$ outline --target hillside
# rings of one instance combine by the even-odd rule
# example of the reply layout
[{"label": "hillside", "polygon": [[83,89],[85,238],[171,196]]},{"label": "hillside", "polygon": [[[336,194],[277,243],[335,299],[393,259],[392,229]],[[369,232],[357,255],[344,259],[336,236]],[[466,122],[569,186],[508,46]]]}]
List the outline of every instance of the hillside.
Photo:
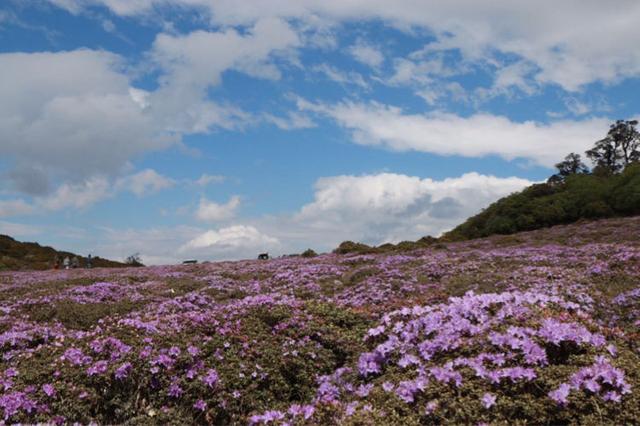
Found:
[{"label": "hillside", "polygon": [[[77,256],[80,262],[80,267],[86,266],[87,258],[69,252],[59,251],[47,246],[42,246],[37,243],[29,242],[20,242],[6,235],[0,235],[0,270],[41,270],[52,269],[56,257],[60,259],[67,257],[72,258]],[[92,257],[92,267],[121,267],[126,264],[97,257]]]},{"label": "hillside", "polygon": [[640,424],[640,420],[640,217],[626,217],[559,226],[506,236],[436,244],[401,253],[349,254],[157,267],[0,273],[0,348],[4,361],[1,370],[0,414],[7,423],[191,424],[374,424],[407,425],[434,424]]},{"label": "hillside", "polygon": [[591,219],[640,214],[640,164],[635,163],[628,166],[622,173],[610,175],[584,174],[572,174],[560,182],[550,182],[533,185],[518,193],[502,198],[444,235],[443,240],[461,240],[484,237],[495,234],[508,234],[575,222],[582,219]]}]

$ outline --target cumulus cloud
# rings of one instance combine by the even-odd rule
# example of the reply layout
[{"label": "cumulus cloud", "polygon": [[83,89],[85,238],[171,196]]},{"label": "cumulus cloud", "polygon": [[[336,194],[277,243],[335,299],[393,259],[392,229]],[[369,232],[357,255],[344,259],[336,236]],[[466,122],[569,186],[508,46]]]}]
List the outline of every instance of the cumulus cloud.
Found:
[{"label": "cumulus cloud", "polygon": [[99,232],[98,245],[82,247],[84,252],[91,252],[110,259],[121,260],[134,253],[139,253],[144,264],[148,265],[165,264],[174,264],[184,260],[183,256],[177,253],[177,249],[186,242],[201,234],[203,230],[196,227],[181,225],[173,227],[153,227],[146,229],[129,229],[101,228]]},{"label": "cumulus cloud", "polygon": [[355,142],[362,145],[379,146],[398,151],[418,151],[444,155],[457,155],[471,157],[496,155],[508,160],[519,158],[529,159],[540,165],[551,167],[558,160],[558,153],[581,152],[587,149],[607,131],[610,120],[597,118],[580,121],[557,121],[547,124],[531,121],[515,122],[505,117],[484,113],[463,117],[448,113],[406,114],[399,108],[374,102],[368,103],[345,102],[332,105],[315,104],[298,99],[298,108],[326,115],[351,132]]},{"label": "cumulus cloud", "polygon": [[233,28],[222,31],[195,31],[185,35],[159,34],[154,41],[150,56],[162,73],[159,89],[148,95],[148,100],[151,104],[155,114],[168,124],[171,130],[186,133],[202,133],[216,127],[231,129],[242,127],[245,123],[251,121],[250,114],[230,106],[221,106],[208,99],[207,89],[220,83],[224,71],[236,70],[257,78],[272,79],[280,79],[280,69],[271,61],[276,55],[285,56],[291,53],[291,49],[299,45],[300,41],[297,34],[285,21],[275,18],[259,20],[246,34],[241,34]]},{"label": "cumulus cloud", "polygon": [[314,201],[302,207],[295,217],[295,222],[309,227],[322,235],[323,242],[336,244],[343,240],[350,239],[377,244],[408,239],[414,240],[425,235],[438,235],[458,224],[499,198],[522,189],[534,182],[515,177],[501,178],[473,173],[468,173],[456,178],[448,178],[441,181],[391,173],[383,173],[373,175],[355,176],[347,175],[322,178],[316,182]]},{"label": "cumulus cloud", "polygon": [[345,175],[320,178],[315,185],[314,199],[294,213],[275,216],[264,216],[216,229],[186,226],[140,230],[130,229],[103,229],[98,248],[85,247],[85,251],[89,250],[114,259],[122,259],[134,252],[140,252],[146,264],[176,263],[189,257],[204,260],[222,260],[254,258],[259,253],[266,251],[273,255],[300,252],[309,247],[322,251],[332,250],[342,241],[349,239],[374,244],[417,239],[425,235],[437,235],[455,226],[499,198],[520,190],[534,182],[514,177],[502,178],[474,173],[468,173],[458,177],[438,180],[392,173],[380,173],[360,176]]},{"label": "cumulus cloud", "polygon": [[[11,82],[0,86],[0,141],[0,156],[9,159],[14,168],[5,174],[14,189],[35,196],[46,194],[55,182],[79,184],[97,176],[115,177],[121,174],[132,159],[149,151],[164,149],[177,142],[183,133],[206,133],[216,128],[235,129],[252,120],[251,115],[231,105],[221,105],[208,98],[207,89],[220,83],[222,72],[232,69],[260,78],[279,79],[280,71],[271,61],[275,55],[285,56],[289,50],[299,44],[298,36],[285,21],[275,18],[258,21],[245,35],[231,29],[219,32],[197,31],[183,35],[158,34],[149,55],[161,73],[158,90],[146,91],[133,87],[123,58],[113,53],[84,49],[66,52],[14,53],[0,54],[0,81]],[[139,175],[138,180],[154,178]],[[297,125],[305,124],[298,119]]]},{"label": "cumulus cloud", "polygon": [[208,200],[204,198],[201,199],[199,206],[196,212],[196,218],[201,221],[206,222],[219,222],[233,218],[239,206],[241,201],[239,196],[232,196],[228,202],[224,204],[219,204]]},{"label": "cumulus cloud", "polygon": [[209,230],[194,238],[182,246],[179,250],[180,253],[189,254],[196,254],[214,256],[220,260],[239,258],[253,258],[259,253],[279,247],[280,243],[278,239],[262,233],[255,226],[245,225],[234,225],[216,230]]},{"label": "cumulus cloud", "polygon": [[159,174],[151,169],[146,169],[140,172],[122,177],[115,180],[111,180],[104,176],[94,176],[78,183],[65,183],[58,186],[54,192],[45,196],[35,197],[34,204],[41,209],[55,211],[72,208],[79,209],[85,209],[97,203],[105,200],[124,192],[130,192],[138,196],[150,194],[173,187],[175,181]]},{"label": "cumulus cloud", "polygon": [[0,54],[0,81],[11,82],[0,86],[0,139],[0,155],[13,160],[16,168],[7,175],[17,189],[37,196],[47,191],[52,176],[64,180],[81,181],[99,174],[112,175],[119,173],[132,157],[151,150],[167,148],[172,141],[157,134],[151,119],[130,96],[129,78],[122,71],[122,61],[119,56],[103,51],[77,50],[69,52],[49,53],[14,53]]}]

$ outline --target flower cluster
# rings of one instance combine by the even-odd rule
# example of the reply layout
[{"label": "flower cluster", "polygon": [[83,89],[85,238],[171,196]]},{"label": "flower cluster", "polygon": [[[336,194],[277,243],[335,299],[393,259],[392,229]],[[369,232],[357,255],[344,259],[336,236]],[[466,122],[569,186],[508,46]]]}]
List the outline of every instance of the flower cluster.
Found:
[{"label": "flower cluster", "polygon": [[640,363],[638,328],[640,321],[640,218],[626,218],[456,243],[443,243],[404,252],[288,257],[263,262],[247,261],[139,268],[13,272],[0,272],[0,423],[55,424],[80,423],[119,424],[133,418],[142,423],[221,424],[375,424],[508,423],[516,412],[521,423],[592,424],[605,418],[616,424],[640,423],[640,381],[635,370]]}]

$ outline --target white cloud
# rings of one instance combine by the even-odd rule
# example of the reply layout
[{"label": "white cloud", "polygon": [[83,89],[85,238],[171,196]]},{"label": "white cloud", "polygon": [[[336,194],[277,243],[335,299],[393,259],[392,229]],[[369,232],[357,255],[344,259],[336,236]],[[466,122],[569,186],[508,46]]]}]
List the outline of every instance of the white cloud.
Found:
[{"label": "white cloud", "polygon": [[150,169],[145,169],[145,170],[118,180],[116,183],[116,190],[127,190],[138,196],[153,193],[173,187],[176,184],[174,180],[159,174],[154,170]]},{"label": "white cloud", "polygon": [[116,27],[112,20],[108,20],[110,19],[106,19],[102,21],[102,28],[107,32],[111,33],[116,31]]},{"label": "white cloud", "polygon": [[123,260],[131,254],[140,253],[143,263],[147,265],[164,264],[174,264],[186,259],[177,253],[177,249],[183,244],[201,234],[203,229],[182,225],[174,227],[157,227],[146,229],[125,229],[103,228],[99,232],[98,245],[94,246],[88,245],[82,248],[82,252],[93,253],[106,258],[117,260]]},{"label": "white cloud", "polygon": [[220,83],[223,72],[233,69],[257,78],[274,79],[280,78],[280,70],[272,61],[276,56],[285,57],[292,54],[292,49],[299,45],[300,41],[296,32],[284,21],[275,18],[260,20],[244,35],[232,29],[216,32],[198,30],[185,35],[159,34],[155,39],[150,56],[163,74],[160,79],[160,88],[149,95],[148,99],[156,116],[168,124],[169,128],[174,131],[189,133],[198,133],[207,132],[216,127],[231,129],[240,127],[251,120],[251,116],[242,110],[228,106],[221,106],[207,99],[207,89]]},{"label": "white cloud", "polygon": [[253,226],[243,225],[235,225],[215,230],[210,230],[205,232],[189,241],[180,248],[179,252],[184,254],[206,256],[215,256],[218,260],[239,258],[243,257],[248,258],[252,258],[258,254],[278,247],[280,243],[278,239],[262,233]]},{"label": "white cloud", "polygon": [[[122,59],[116,55],[102,51],[78,50],[69,52],[49,53],[16,53],[0,54],[0,81],[12,83],[0,85],[0,132],[0,155],[13,160],[15,171],[9,175],[17,189],[25,190],[34,195],[45,193],[52,177],[68,180],[80,181],[99,174],[113,175],[119,173],[132,157],[151,150],[166,148],[173,141],[158,135],[151,117],[142,110],[130,95],[129,78],[122,72]],[[35,182],[25,170],[36,170],[41,177]]]},{"label": "white cloud", "polygon": [[19,199],[15,200],[0,200],[0,217],[6,217],[23,215],[27,215],[33,213],[33,207],[29,204],[23,200]]},{"label": "white cloud", "polygon": [[381,51],[377,48],[365,42],[364,40],[360,39],[357,43],[350,47],[349,51],[354,58],[358,61],[373,68],[379,67],[384,61],[384,56]]},{"label": "white cloud", "polygon": [[299,108],[320,113],[333,119],[341,126],[351,131],[355,142],[362,145],[379,146],[398,151],[418,151],[444,155],[458,155],[472,157],[496,155],[508,160],[519,158],[529,159],[540,165],[551,167],[564,153],[584,151],[605,134],[610,120],[597,118],[580,121],[557,121],[547,124],[532,121],[514,122],[505,117],[482,113],[464,117],[446,113],[406,114],[399,108],[374,102],[366,104],[347,102],[331,105],[314,104],[298,99]]},{"label": "white cloud", "polygon": [[48,210],[61,210],[70,208],[83,209],[88,207],[113,195],[112,186],[108,179],[104,177],[93,177],[79,184],[74,184],[66,183],[60,186],[50,195],[46,197],[38,199],[38,205]]},{"label": "white cloud", "polygon": [[308,227],[310,235],[316,233],[319,238],[316,244],[337,244],[341,241],[349,239],[377,244],[408,239],[414,240],[428,234],[437,235],[453,227],[499,198],[522,189],[534,182],[515,177],[503,178],[483,175],[473,172],[454,178],[448,178],[440,181],[392,173],[358,176],[347,175],[322,178],[317,181],[314,201],[302,207],[295,217],[295,223],[303,227]]},{"label": "white cloud", "polygon": [[391,173],[382,173],[360,176],[347,175],[322,178],[316,181],[314,199],[293,214],[260,217],[254,220],[214,229],[186,226],[167,228],[153,228],[141,230],[104,228],[95,247],[84,244],[80,251],[94,253],[108,258],[121,259],[138,251],[146,264],[176,263],[187,258],[195,258],[199,260],[223,260],[253,258],[259,253],[268,252],[273,255],[299,252],[309,247],[322,251],[329,251],[346,239],[376,244],[417,239],[425,235],[437,235],[455,226],[499,198],[524,188],[534,182],[514,177],[500,178],[470,172],[459,177],[437,180]]},{"label": "white cloud", "polygon": [[146,169],[140,172],[123,177],[113,181],[104,176],[95,176],[78,183],[65,183],[58,186],[54,192],[49,195],[35,198],[35,204],[42,209],[54,211],[72,208],[79,209],[85,209],[95,204],[124,192],[130,192],[138,196],[150,194],[172,187],[176,182],[172,179],[161,175],[151,169]]},{"label": "white cloud", "polygon": [[204,187],[212,184],[216,184],[224,182],[226,179],[226,177],[221,175],[215,175],[203,174],[196,180],[192,182],[195,184]]},{"label": "white cloud", "polygon": [[295,111],[289,111],[285,117],[281,117],[270,114],[265,114],[264,117],[265,121],[273,124],[282,130],[289,130],[311,128],[316,126],[312,119],[308,116]]},{"label": "white cloud", "polygon": [[386,83],[393,85],[405,85],[409,84],[426,85],[434,82],[435,76],[446,76],[451,75],[453,71],[449,70],[445,65],[442,58],[434,55],[434,57],[424,60],[415,60],[403,58],[396,58],[394,61],[394,72],[392,76],[386,80]]},{"label": "white cloud", "polygon": [[495,52],[518,56],[536,65],[540,70],[535,77],[540,82],[558,84],[568,90],[578,90],[582,85],[597,81],[612,82],[640,74],[640,52],[636,47],[636,42],[640,37],[640,28],[637,24],[640,14],[640,3],[634,0],[620,0],[614,8],[609,2],[576,0],[531,2],[461,0],[457,2],[401,0],[390,3],[386,0],[283,0],[276,2],[265,0],[242,2],[235,0],[49,0],[76,13],[87,5],[104,4],[115,13],[126,16],[149,13],[156,7],[170,5],[182,8],[194,8],[202,11],[216,23],[222,25],[248,25],[265,18],[292,18],[311,22],[319,18],[328,21],[381,20],[404,31],[414,27],[426,28],[437,40],[430,45],[432,50],[459,49],[465,57],[473,61],[492,61]]},{"label": "white cloud", "polygon": [[500,68],[497,73],[494,84],[494,90],[501,91],[507,90],[512,87],[516,87],[525,93],[530,95],[534,93],[535,88],[527,77],[532,73],[534,69],[529,63],[522,61]]},{"label": "white cloud", "polygon": [[312,66],[312,70],[316,72],[324,75],[330,80],[339,84],[349,84],[358,86],[364,88],[368,88],[368,84],[362,76],[362,75],[356,72],[348,72],[342,71],[338,69],[327,64],[321,64],[313,67]]},{"label": "white cloud", "polygon": [[201,199],[199,206],[196,212],[196,218],[201,221],[206,222],[218,222],[230,219],[234,217],[237,209],[240,205],[241,201],[239,196],[232,196],[228,202],[224,204],[219,204],[208,200],[204,198]]},{"label": "white cloud", "polygon": [[231,105],[222,105],[208,99],[208,88],[219,84],[223,72],[232,69],[260,78],[279,78],[280,71],[273,61],[277,57],[286,58],[300,42],[297,35],[285,21],[275,18],[260,20],[244,34],[230,28],[219,32],[196,31],[186,35],[158,34],[149,55],[161,72],[158,90],[147,91],[132,87],[124,61],[120,56],[105,51],[81,50],[52,53],[0,53],[0,81],[11,82],[0,86],[0,141],[0,156],[8,158],[15,169],[7,174],[15,189],[34,195],[42,195],[48,192],[52,181],[62,181],[74,185],[98,176],[119,176],[132,159],[149,151],[165,149],[179,140],[183,133],[206,133],[216,128],[235,129],[255,120],[251,115]]}]

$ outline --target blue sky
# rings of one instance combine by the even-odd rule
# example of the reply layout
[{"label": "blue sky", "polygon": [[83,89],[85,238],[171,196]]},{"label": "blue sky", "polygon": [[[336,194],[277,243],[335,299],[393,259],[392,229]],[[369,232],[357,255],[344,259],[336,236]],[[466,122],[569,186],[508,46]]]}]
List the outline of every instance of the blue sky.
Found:
[{"label": "blue sky", "polygon": [[553,164],[570,152],[582,152],[605,134],[612,120],[637,117],[640,88],[639,3],[622,0],[614,10],[604,1],[529,2],[305,0],[255,1],[199,0],[6,0],[0,8],[0,233],[65,249],[120,259],[138,251],[147,263],[172,263],[188,258],[207,260],[253,257],[262,251],[278,254],[298,252],[308,247],[325,252],[347,238],[374,244],[441,234],[497,199],[551,175]]}]

